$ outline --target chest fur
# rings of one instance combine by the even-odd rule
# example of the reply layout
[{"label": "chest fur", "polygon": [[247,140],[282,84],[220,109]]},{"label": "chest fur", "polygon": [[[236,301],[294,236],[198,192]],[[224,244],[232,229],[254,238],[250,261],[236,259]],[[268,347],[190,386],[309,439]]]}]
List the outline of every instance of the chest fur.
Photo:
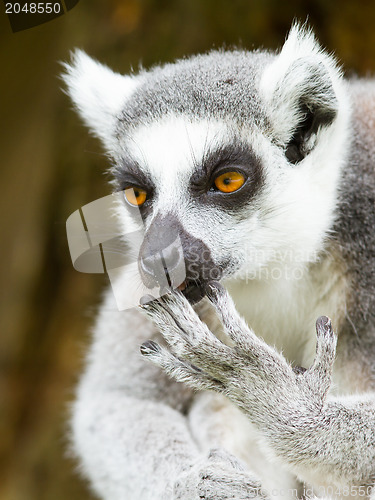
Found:
[{"label": "chest fur", "polygon": [[335,329],[339,333],[340,324],[345,316],[348,287],[347,278],[344,267],[336,255],[331,253],[318,262],[299,270],[294,276],[286,273],[278,279],[253,280],[247,283],[243,281],[229,283],[228,287],[240,312],[257,335],[263,338],[267,343],[276,347],[293,364],[307,367],[312,363],[315,352],[316,339],[315,322],[319,316],[324,315],[331,317]]}]

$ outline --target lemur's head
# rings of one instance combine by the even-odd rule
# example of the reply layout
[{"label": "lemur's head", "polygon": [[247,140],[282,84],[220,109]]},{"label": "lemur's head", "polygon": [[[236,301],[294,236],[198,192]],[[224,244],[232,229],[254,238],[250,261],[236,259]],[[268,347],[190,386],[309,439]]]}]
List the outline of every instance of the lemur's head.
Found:
[{"label": "lemur's head", "polygon": [[152,281],[156,256],[179,235],[184,255],[170,252],[171,266],[184,257],[186,268],[186,280],[180,287],[193,303],[201,298],[206,280],[245,275],[274,264],[281,255],[299,255],[304,263],[311,261],[321,248],[333,218],[339,170],[346,150],[348,111],[343,80],[333,58],[322,51],[310,31],[294,26],[280,53],[233,51],[217,51],[189,58],[131,76],[116,74],[78,50],[64,77],[71,97],[87,125],[100,138],[115,164],[113,172],[117,188],[123,191],[128,203],[140,209],[146,230],[139,256],[139,268],[144,281]]}]

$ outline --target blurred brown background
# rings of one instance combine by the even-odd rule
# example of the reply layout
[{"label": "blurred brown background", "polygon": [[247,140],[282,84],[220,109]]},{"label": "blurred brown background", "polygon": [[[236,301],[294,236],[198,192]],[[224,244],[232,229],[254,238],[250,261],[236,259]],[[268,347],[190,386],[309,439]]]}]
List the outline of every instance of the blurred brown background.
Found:
[{"label": "blurred brown background", "polygon": [[1,41],[0,50],[1,77],[0,86],[1,119],[0,140],[0,214],[1,218],[0,273],[1,278],[0,325],[0,500],[80,500],[92,498],[85,485],[74,472],[75,463],[67,455],[67,418],[74,387],[79,373],[92,319],[99,300],[100,290],[106,282],[105,276],[81,274],[72,269],[65,236],[65,220],[77,208],[110,192],[105,175],[106,161],[99,144],[90,137],[72,110],[69,100],[61,91],[59,61],[68,59],[70,49],[77,46],[123,73],[141,62],[145,66],[221,46],[239,45],[246,48],[262,46],[269,48],[280,46],[293,19],[308,20],[325,46],[336,53],[346,69],[362,75],[375,71],[375,2],[371,0],[311,0],[282,2],[278,0],[82,0],[69,13],[44,25],[13,34],[4,12],[0,14]]}]

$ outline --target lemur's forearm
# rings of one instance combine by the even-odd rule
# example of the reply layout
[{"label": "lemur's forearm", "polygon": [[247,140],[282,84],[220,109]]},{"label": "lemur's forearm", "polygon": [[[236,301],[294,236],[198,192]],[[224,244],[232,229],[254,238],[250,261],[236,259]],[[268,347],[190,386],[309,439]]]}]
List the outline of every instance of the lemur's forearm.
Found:
[{"label": "lemur's forearm", "polygon": [[119,390],[103,392],[88,387],[80,391],[80,396],[74,407],[72,422],[72,429],[75,451],[80,458],[81,468],[86,476],[90,478],[91,483],[99,497],[105,500],[155,500],[168,499],[168,485],[172,488],[174,480],[184,469],[188,469],[199,457],[199,452],[190,435],[185,418],[182,414],[164,404],[129,397]]},{"label": "lemur's forearm", "polygon": [[[269,437],[272,448],[290,464],[293,470],[300,478],[310,482],[314,480],[327,484],[371,484],[375,474],[375,442],[374,438],[375,420],[375,398],[373,394],[357,395],[359,396],[330,398],[319,415],[312,419],[300,419],[298,425],[290,426],[288,434],[284,431]],[[311,470],[315,470],[312,478]]]}]

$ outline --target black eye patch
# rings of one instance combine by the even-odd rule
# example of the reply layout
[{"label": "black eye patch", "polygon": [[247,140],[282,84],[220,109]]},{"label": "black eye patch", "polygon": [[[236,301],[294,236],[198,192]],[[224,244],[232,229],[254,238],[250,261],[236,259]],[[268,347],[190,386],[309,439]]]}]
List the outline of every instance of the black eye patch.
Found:
[{"label": "black eye patch", "polygon": [[124,157],[112,167],[111,172],[113,179],[112,183],[116,191],[121,191],[128,187],[142,188],[147,194],[147,200],[140,206],[134,208],[141,213],[142,218],[147,217],[152,211],[152,197],[155,190],[155,186],[148,175],[141,169],[138,163],[129,157]]},{"label": "black eye patch", "polygon": [[[262,164],[260,160],[252,150],[250,146],[238,141],[237,141],[216,149],[208,151],[204,156],[200,166],[190,178],[190,193],[192,197],[201,203],[215,205],[229,211],[235,211],[248,203],[259,191],[264,183],[264,174]],[[232,171],[241,173],[245,178],[244,184],[236,191],[229,193],[225,193],[214,189],[214,182],[215,178],[223,173]]]}]

